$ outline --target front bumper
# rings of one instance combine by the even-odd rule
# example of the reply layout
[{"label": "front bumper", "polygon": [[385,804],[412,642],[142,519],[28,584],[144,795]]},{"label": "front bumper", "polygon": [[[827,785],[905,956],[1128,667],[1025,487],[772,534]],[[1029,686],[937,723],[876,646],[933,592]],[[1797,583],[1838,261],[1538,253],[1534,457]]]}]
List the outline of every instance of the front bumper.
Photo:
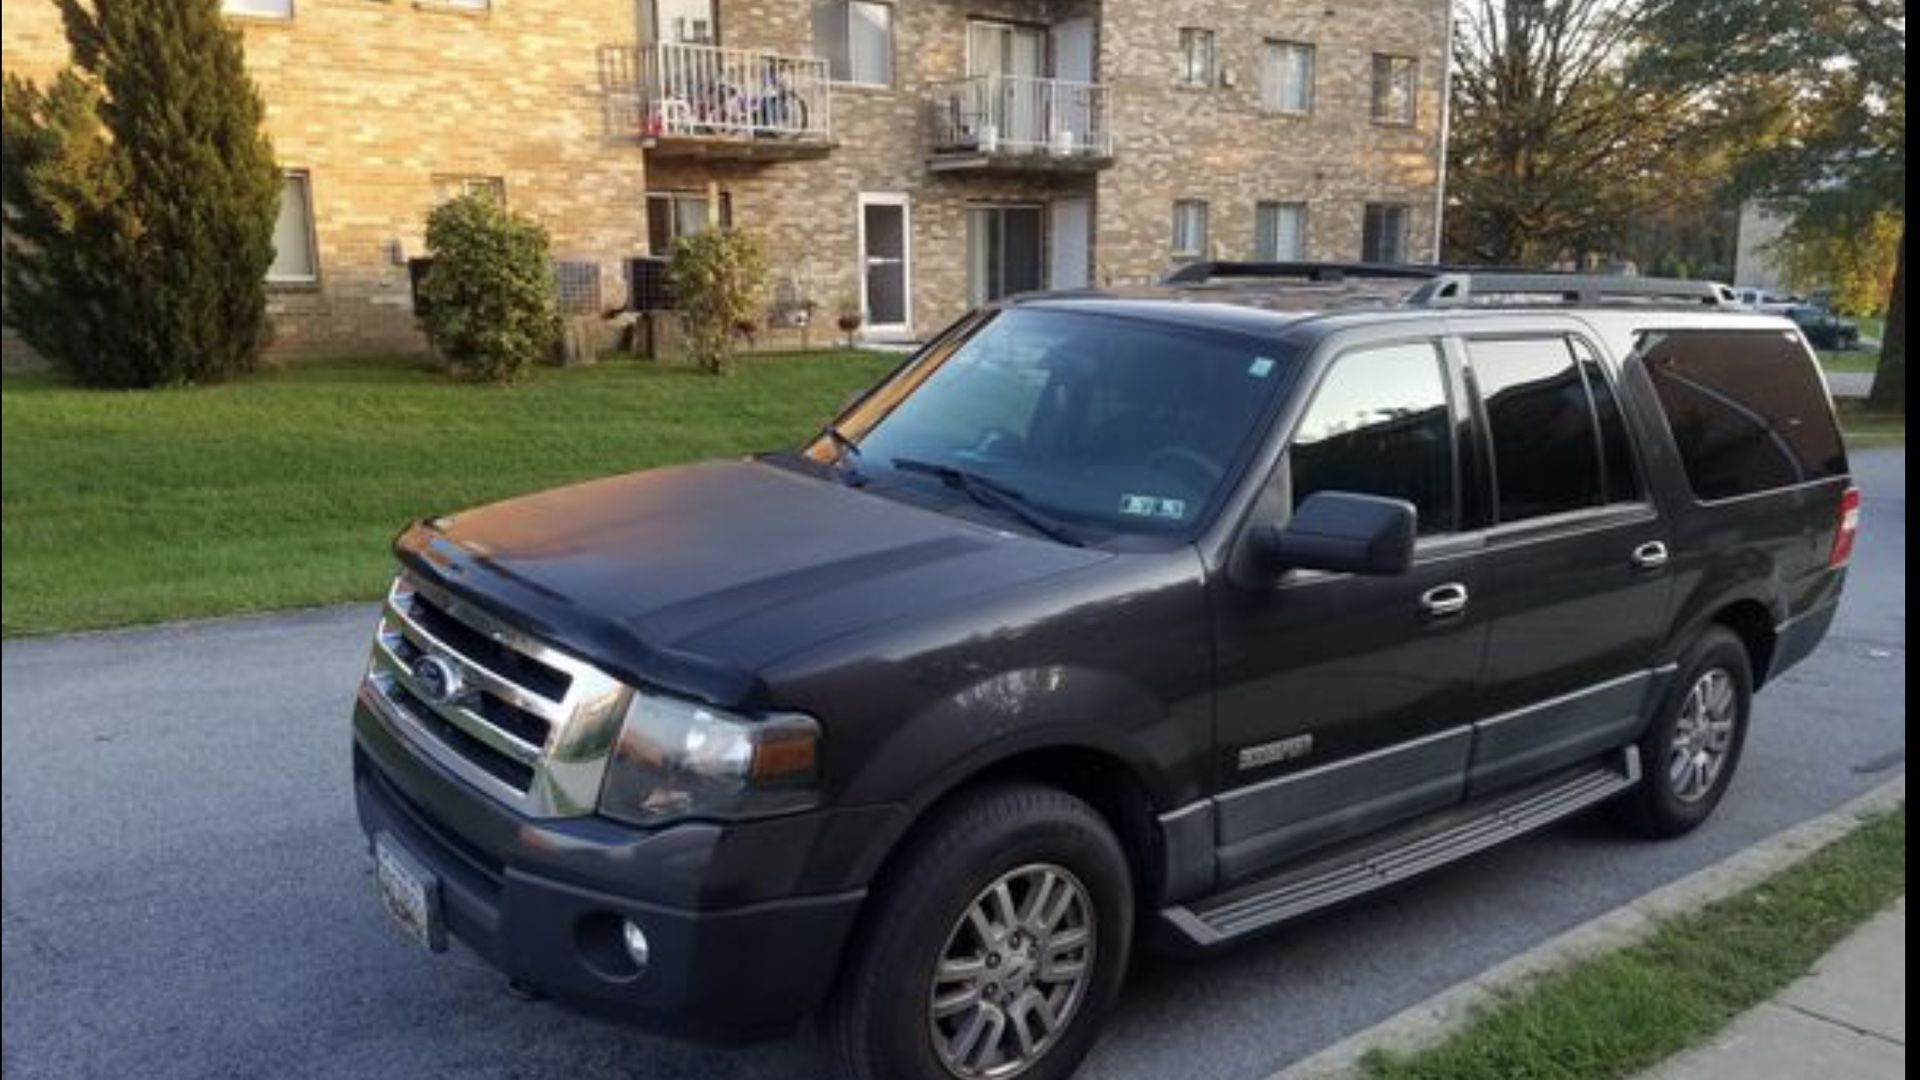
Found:
[{"label": "front bumper", "polygon": [[[355,707],[353,764],[358,815],[368,838],[386,830],[432,871],[440,881],[442,914],[448,931],[509,977],[569,1004],[698,1037],[748,1037],[785,1030],[818,1007],[829,988],[866,891],[861,886],[809,893],[805,887],[859,878],[858,862],[841,858],[841,836],[877,824],[892,811],[824,812],[736,826],[695,823],[647,832],[596,818],[543,821],[520,817],[414,752],[364,698]],[[644,931],[652,948],[644,972],[608,961],[608,930],[629,919]]]}]

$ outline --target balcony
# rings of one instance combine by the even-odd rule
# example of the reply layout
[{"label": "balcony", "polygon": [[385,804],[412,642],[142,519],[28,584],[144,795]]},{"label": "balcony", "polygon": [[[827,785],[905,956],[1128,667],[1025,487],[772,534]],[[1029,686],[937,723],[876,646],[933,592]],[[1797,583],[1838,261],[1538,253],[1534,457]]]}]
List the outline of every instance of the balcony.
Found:
[{"label": "balcony", "polygon": [[1114,154],[1107,86],[1054,79],[992,74],[936,84],[933,89],[935,147],[929,165],[933,170],[1090,171],[1110,165]]},{"label": "balcony", "polygon": [[825,155],[832,149],[830,83],[826,60],[703,45],[658,44],[638,46],[605,46],[598,53],[606,123],[611,137],[636,139],[655,156],[748,160],[781,160]]}]

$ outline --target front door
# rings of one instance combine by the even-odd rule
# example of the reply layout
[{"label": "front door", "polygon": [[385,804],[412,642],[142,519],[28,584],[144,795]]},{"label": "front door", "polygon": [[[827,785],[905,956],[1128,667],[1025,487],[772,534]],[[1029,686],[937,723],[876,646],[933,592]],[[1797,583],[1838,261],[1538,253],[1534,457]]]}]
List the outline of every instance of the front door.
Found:
[{"label": "front door", "polygon": [[1037,290],[1043,287],[1042,208],[1023,206],[970,207],[968,211],[968,288],[970,305],[977,306],[1017,293]]},{"label": "front door", "polygon": [[1288,570],[1269,579],[1222,581],[1213,586],[1218,670],[1216,728],[1221,779],[1216,804],[1217,853],[1221,882],[1243,880],[1307,851],[1452,804],[1461,798],[1471,745],[1477,681],[1488,625],[1476,596],[1484,571],[1459,477],[1467,474],[1464,391],[1437,341],[1404,340],[1349,346],[1327,367],[1263,493],[1252,523],[1281,521],[1304,497],[1318,491],[1342,491],[1407,499],[1418,509],[1420,530],[1413,567],[1404,575],[1366,576]]},{"label": "front door", "polygon": [[860,271],[864,318],[868,331],[881,336],[906,336],[911,334],[911,266],[910,206],[907,196],[891,194],[863,194],[859,197]]}]

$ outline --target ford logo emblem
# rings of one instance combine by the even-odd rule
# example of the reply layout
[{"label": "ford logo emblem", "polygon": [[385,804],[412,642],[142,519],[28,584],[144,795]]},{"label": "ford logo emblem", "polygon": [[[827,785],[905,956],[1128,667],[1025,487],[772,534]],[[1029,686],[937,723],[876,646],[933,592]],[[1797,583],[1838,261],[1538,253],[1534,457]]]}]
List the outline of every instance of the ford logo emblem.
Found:
[{"label": "ford logo emblem", "polygon": [[441,656],[429,654],[420,657],[413,665],[411,671],[419,693],[431,704],[446,705],[457,699],[464,689],[460,670],[455,664]]}]

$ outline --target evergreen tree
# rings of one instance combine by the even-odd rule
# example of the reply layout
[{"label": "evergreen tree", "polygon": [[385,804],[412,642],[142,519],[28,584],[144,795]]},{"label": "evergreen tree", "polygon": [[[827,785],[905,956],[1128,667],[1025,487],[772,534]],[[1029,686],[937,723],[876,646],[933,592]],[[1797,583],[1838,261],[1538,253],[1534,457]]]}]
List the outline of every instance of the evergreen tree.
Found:
[{"label": "evergreen tree", "polygon": [[4,318],[35,350],[89,384],[127,387],[216,381],[254,369],[269,337],[265,285],[282,180],[261,125],[265,107],[245,70],[241,36],[221,15],[219,0],[58,0],[75,64],[44,89],[10,74],[0,101],[0,198],[6,213]]}]

